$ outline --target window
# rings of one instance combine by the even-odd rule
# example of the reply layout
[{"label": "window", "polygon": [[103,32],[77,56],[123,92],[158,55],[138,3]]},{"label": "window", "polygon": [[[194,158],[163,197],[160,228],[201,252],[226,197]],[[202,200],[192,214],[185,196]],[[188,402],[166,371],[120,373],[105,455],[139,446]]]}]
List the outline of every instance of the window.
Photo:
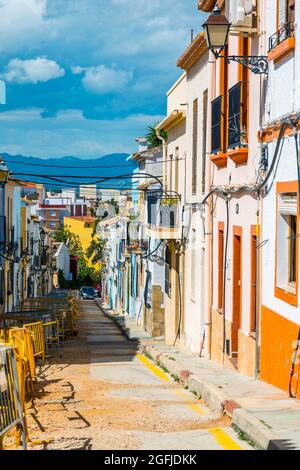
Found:
[{"label": "window", "polygon": [[221,57],[228,55],[228,43],[225,49],[221,56],[220,62],[220,86],[219,84],[220,92],[220,96],[222,97],[221,118],[221,149],[224,154],[227,150],[227,144],[228,122],[228,89],[229,67],[227,62]]},{"label": "window", "polygon": [[277,0],[278,15],[277,18],[277,29],[281,27],[287,23],[287,22],[294,23],[295,17],[295,0]]},{"label": "window", "polygon": [[223,308],[223,302],[224,294],[223,296],[224,284],[224,223],[220,222],[219,224],[218,233],[218,307],[221,311]]},{"label": "window", "polygon": [[[277,0],[277,10],[276,31],[269,39],[269,59],[272,60],[278,59],[282,55],[294,48],[294,33],[295,11],[295,0]],[[274,51],[282,43],[282,53]]]},{"label": "window", "polygon": [[55,229],[56,227],[56,223],[54,222],[50,222],[50,227],[51,229]]},{"label": "window", "polygon": [[[247,135],[248,125],[248,121],[249,111],[248,107],[249,99],[249,82],[250,72],[248,68],[242,65],[239,65],[239,81],[241,82],[240,103],[241,110],[240,123],[240,129],[241,133],[240,138],[241,143],[247,144],[248,139]],[[240,55],[245,57],[250,55],[250,38],[242,36],[239,39],[239,45]]]},{"label": "window", "polygon": [[212,153],[216,153],[220,151],[221,149],[221,124],[222,102],[222,98],[220,95],[219,97],[212,101],[211,106],[212,104],[212,120],[211,133],[211,151]]},{"label": "window", "polygon": [[228,148],[234,148],[240,146],[241,136],[241,81],[229,89],[229,94],[228,92],[229,97],[228,116]]},{"label": "window", "polygon": [[208,101],[208,90],[205,90],[203,94],[202,111],[202,165],[202,193],[205,193],[206,187],[206,158],[207,136],[207,123]]},{"label": "window", "polygon": [[195,99],[193,103],[193,134],[192,167],[192,193],[194,196],[197,192],[197,170],[198,138],[198,99]]},{"label": "window", "polygon": [[51,211],[50,213],[50,217],[55,217],[56,216],[56,212],[55,211]]},{"label": "window", "polygon": [[194,302],[196,294],[196,244],[196,230],[192,228],[191,247],[191,251],[190,249],[191,257],[191,298]]},{"label": "window", "polygon": [[[285,301],[294,305],[297,305],[297,279],[298,275],[297,270],[297,251],[298,241],[297,237],[298,233],[297,200],[297,181],[290,183],[278,183],[277,188],[277,235],[276,258],[276,276],[275,295]],[[281,191],[289,188],[291,191]]]}]

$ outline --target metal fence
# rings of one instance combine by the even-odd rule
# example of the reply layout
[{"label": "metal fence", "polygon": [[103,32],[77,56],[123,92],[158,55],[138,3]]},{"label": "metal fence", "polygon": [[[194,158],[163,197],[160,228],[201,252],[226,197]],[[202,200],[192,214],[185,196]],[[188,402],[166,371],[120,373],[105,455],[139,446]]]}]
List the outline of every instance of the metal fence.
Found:
[{"label": "metal fence", "polygon": [[0,449],[3,449],[4,443],[4,436],[15,427],[20,427],[22,444],[25,451],[27,445],[26,442],[26,431],[24,421],[21,397],[14,348],[0,345]]},{"label": "metal fence", "polygon": [[43,365],[45,361],[45,344],[44,337],[43,324],[40,322],[35,322],[37,323],[32,323],[24,324],[24,328],[27,330],[31,332],[33,341],[34,356],[36,360],[36,358],[41,358]]}]

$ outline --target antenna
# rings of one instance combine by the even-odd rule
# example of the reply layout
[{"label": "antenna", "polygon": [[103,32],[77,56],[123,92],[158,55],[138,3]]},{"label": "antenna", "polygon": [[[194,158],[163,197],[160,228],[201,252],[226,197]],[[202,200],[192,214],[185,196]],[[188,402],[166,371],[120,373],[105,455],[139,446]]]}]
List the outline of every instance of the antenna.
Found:
[{"label": "antenna", "polygon": [[194,31],[195,30],[191,29],[191,42],[193,42],[194,38]]}]

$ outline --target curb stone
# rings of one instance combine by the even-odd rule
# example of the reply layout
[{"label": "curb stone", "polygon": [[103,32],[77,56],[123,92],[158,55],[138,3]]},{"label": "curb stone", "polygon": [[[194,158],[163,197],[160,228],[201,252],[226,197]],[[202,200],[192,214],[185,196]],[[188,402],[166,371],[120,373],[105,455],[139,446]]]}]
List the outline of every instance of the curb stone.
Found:
[{"label": "curb stone", "polygon": [[[242,433],[260,450],[281,450],[284,446],[280,440],[278,435],[270,429],[253,414],[242,408],[238,408],[233,410],[232,416],[228,415],[232,418],[232,423],[235,428]],[[224,406],[224,402],[232,400],[225,392],[221,390],[214,384],[207,382],[191,372],[185,370],[180,373],[182,381],[188,388],[192,392],[196,392],[198,396],[202,398],[210,408],[223,414],[225,413]],[[177,373],[180,368],[174,361],[170,361],[164,354],[162,354],[152,346],[145,346],[142,349],[155,360],[168,369],[171,374]],[[187,372],[190,374],[186,379],[182,372]]]},{"label": "curb stone", "polygon": [[[192,392],[196,392],[198,396],[202,398],[210,408],[225,415],[224,402],[232,400],[224,391],[219,389],[216,385],[206,381],[199,377],[191,371],[184,369],[177,363],[151,345],[142,345],[142,351],[152,358],[153,361],[166,368],[171,375],[176,375],[180,377],[183,384]],[[284,441],[281,440],[278,435],[257,418],[254,414],[243,408],[237,408],[229,415],[232,419],[232,424],[236,429],[244,434],[249,441],[255,445],[260,450],[281,450],[287,448]],[[110,314],[104,307],[98,304],[99,307],[107,317],[114,321],[126,338],[131,341],[140,339],[135,337],[130,337],[130,328],[126,328],[119,319]]]}]

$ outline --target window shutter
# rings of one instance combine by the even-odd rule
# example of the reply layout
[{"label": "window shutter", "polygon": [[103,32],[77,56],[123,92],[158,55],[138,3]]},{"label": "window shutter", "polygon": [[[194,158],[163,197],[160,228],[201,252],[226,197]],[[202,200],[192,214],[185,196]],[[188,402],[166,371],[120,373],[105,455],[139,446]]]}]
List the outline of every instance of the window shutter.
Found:
[{"label": "window shutter", "polygon": [[278,0],[278,25],[279,27],[283,26],[286,23],[287,19],[287,0]]},{"label": "window shutter", "polygon": [[278,210],[281,215],[292,215],[296,216],[297,214],[297,194],[295,193],[291,193],[289,194],[282,194],[280,198],[278,200]]},{"label": "window shutter", "polygon": [[197,192],[197,165],[198,143],[198,99],[195,99],[193,103],[193,145],[192,166],[192,172],[193,170],[192,179],[192,192],[194,196]]}]

